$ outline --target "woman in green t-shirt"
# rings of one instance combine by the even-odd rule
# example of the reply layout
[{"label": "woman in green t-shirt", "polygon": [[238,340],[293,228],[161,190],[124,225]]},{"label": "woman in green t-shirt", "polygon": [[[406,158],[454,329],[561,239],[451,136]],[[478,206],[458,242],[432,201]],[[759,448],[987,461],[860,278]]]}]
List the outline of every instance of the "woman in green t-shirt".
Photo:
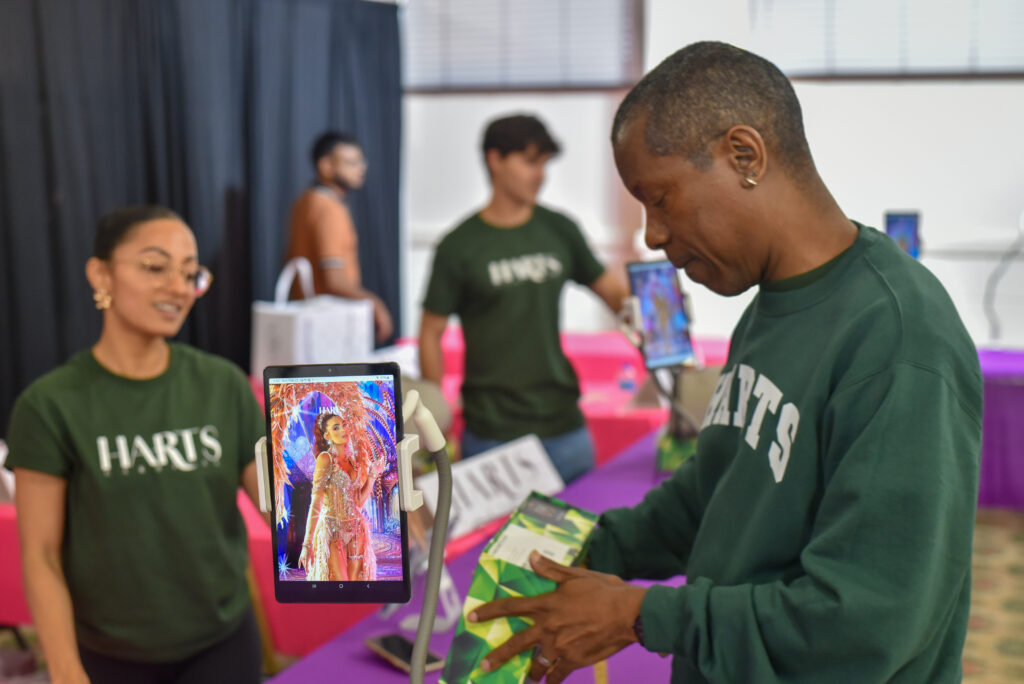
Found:
[{"label": "woman in green t-shirt", "polygon": [[16,475],[16,502],[27,597],[53,682],[259,682],[260,644],[246,584],[247,534],[235,500],[240,484],[255,501],[257,485],[252,445],[263,432],[262,414],[244,375],[231,362],[169,340],[178,332],[197,299],[207,291],[213,276],[200,264],[194,233],[175,213],[163,207],[137,206],[119,209],[101,218],[86,273],[103,320],[99,340],[32,384],[16,401],[9,428],[10,464]]}]

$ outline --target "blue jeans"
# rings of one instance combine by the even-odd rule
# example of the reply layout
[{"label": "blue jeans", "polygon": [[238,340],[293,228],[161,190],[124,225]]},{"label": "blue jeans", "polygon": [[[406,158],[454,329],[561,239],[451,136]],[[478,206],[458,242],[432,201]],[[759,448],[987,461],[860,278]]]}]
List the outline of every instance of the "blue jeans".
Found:
[{"label": "blue jeans", "polygon": [[[541,439],[541,443],[562,479],[567,484],[593,468],[595,464],[594,447],[592,439],[585,426],[576,430],[558,435]],[[462,458],[471,457],[505,443],[505,441],[478,437],[465,429],[462,438]]]}]

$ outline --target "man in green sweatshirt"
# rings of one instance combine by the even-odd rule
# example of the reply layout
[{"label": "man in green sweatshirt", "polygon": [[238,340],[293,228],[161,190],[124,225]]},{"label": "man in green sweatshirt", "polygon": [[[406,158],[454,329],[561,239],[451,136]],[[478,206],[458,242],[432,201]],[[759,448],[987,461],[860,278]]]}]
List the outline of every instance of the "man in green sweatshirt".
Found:
[{"label": "man in green sweatshirt", "polygon": [[[564,568],[537,557],[534,570],[559,582],[557,590],[541,597],[505,599],[477,608],[471,619],[483,621],[502,615],[527,615],[534,623],[486,656],[487,667],[496,667],[514,653],[537,647],[531,675],[554,683],[638,640],[649,651],[673,654],[672,682],[959,682],[969,606],[971,549],[981,442],[982,383],[976,351],[946,292],[932,274],[877,231],[848,220],[823,183],[809,153],[798,102],[789,82],[774,65],[750,53],[721,43],[697,43],[678,51],[640,81],[621,104],[611,131],[615,160],[624,184],[647,209],[646,241],[698,282],[727,297],[757,286],[759,292],[733,331],[729,356],[709,405],[694,457],[635,507],[605,512],[589,553],[589,569]],[[631,578],[661,579],[686,574],[686,586],[641,588],[622,581]]]}]

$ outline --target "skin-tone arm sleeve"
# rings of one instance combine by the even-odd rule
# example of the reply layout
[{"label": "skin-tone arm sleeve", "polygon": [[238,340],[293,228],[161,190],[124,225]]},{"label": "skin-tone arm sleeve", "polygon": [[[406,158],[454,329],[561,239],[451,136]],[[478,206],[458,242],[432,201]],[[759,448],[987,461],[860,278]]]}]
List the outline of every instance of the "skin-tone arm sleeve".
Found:
[{"label": "skin-tone arm sleeve", "polygon": [[629,295],[629,289],[623,276],[619,273],[611,269],[607,269],[588,286],[594,293],[600,297],[613,312],[617,313],[621,311],[624,301]]},{"label": "skin-tone arm sleeve", "polygon": [[346,276],[344,267],[340,259],[336,262],[329,260],[323,260],[316,267],[321,273],[325,287],[330,294],[350,299],[374,299],[376,296],[354,283]]},{"label": "skin-tone arm sleeve", "polygon": [[[241,486],[254,506],[259,510],[259,492],[258,479],[254,454],[252,447],[265,433],[265,425],[263,411],[258,404],[245,376],[240,371],[234,377],[237,387],[239,407],[239,434],[249,438],[241,440],[243,451],[239,460],[240,469],[239,482]],[[270,513],[262,513],[264,519],[270,526]]]},{"label": "skin-tone arm sleeve", "polygon": [[447,325],[448,317],[440,315],[424,310],[422,314],[419,338],[419,360],[422,377],[440,385],[444,374],[444,368],[442,348],[442,337]]},{"label": "skin-tone arm sleeve", "polygon": [[394,323],[383,299],[359,285],[358,264],[351,263],[357,258],[354,241],[355,229],[347,208],[342,207],[339,215],[335,206],[333,213],[338,214],[342,226],[321,216],[327,211],[320,205],[335,201],[324,198],[314,198],[319,204],[312,211],[320,214],[322,219],[313,221],[316,257],[313,267],[319,274],[324,287],[328,293],[350,299],[367,299],[373,302],[376,337],[378,342],[388,339],[394,331]]},{"label": "skin-tone arm sleeve", "polygon": [[355,284],[347,278],[342,268],[338,267],[326,267],[320,266],[319,268],[322,274],[324,286],[330,294],[350,299],[367,299],[372,301],[376,341],[381,342],[391,337],[394,331],[394,323],[385,303],[381,298],[369,291]]},{"label": "skin-tone arm sleeve", "polygon": [[[258,511],[259,509],[258,477],[255,460],[244,467],[240,480],[242,487]],[[261,512],[263,518],[269,526],[270,524],[270,514]]]},{"label": "skin-tone arm sleeve", "polygon": [[89,682],[80,659],[76,640],[71,599],[61,562],[61,548],[63,544],[67,481],[62,478],[23,468],[16,468],[16,507],[26,596],[45,655],[52,682]]},{"label": "skin-tone arm sleeve", "polygon": [[358,265],[349,263],[355,251],[354,246],[355,227],[347,208],[336,204],[335,200],[314,193],[310,208],[315,255],[313,266],[319,272],[331,294],[352,298],[365,298],[365,292],[358,284]]}]

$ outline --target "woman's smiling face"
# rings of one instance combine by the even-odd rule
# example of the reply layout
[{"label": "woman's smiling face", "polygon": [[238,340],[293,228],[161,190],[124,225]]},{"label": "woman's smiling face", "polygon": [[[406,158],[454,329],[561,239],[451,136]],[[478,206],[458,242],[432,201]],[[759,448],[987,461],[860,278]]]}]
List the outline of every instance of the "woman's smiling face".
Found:
[{"label": "woman's smiling face", "polygon": [[196,300],[195,276],[199,271],[196,242],[191,230],[182,221],[172,218],[160,218],[146,221],[131,228],[125,239],[114,249],[103,271],[102,288],[110,293],[112,299],[109,314],[116,319],[120,327],[142,335],[169,338],[177,334]]}]

